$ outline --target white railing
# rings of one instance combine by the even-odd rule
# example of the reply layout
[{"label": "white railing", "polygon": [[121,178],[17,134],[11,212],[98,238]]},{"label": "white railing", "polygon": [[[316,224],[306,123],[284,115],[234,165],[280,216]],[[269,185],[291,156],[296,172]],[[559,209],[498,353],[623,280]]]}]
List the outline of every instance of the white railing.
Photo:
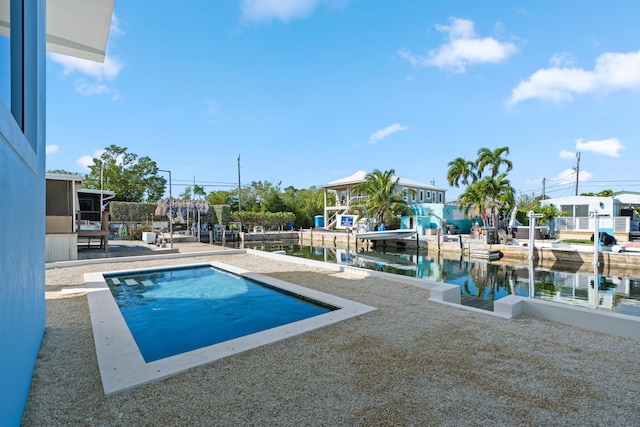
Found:
[{"label": "white railing", "polygon": [[[594,230],[594,218],[590,217],[557,217],[554,219],[555,223],[555,231],[582,231],[586,232]],[[630,233],[630,217],[600,217],[598,220],[599,229],[608,228],[614,230],[614,233]]]}]

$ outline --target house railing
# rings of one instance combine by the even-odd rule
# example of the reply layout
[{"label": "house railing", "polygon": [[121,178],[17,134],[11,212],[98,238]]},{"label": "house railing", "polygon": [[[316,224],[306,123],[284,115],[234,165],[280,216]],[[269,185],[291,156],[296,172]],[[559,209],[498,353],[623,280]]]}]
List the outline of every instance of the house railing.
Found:
[{"label": "house railing", "polygon": [[[555,231],[574,231],[593,232],[594,228],[594,218],[590,217],[555,217]],[[613,229],[614,233],[630,233],[630,217],[600,217],[598,220],[599,229]]]}]

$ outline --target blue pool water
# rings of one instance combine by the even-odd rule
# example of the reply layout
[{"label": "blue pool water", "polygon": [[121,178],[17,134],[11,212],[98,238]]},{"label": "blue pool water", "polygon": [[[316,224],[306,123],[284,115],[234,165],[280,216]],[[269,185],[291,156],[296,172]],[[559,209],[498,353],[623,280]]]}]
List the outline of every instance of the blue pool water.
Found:
[{"label": "blue pool water", "polygon": [[310,301],[283,291],[207,265],[194,267],[138,272],[131,274],[105,274],[104,276],[145,361],[149,362],[269,329],[329,312],[337,308]]}]

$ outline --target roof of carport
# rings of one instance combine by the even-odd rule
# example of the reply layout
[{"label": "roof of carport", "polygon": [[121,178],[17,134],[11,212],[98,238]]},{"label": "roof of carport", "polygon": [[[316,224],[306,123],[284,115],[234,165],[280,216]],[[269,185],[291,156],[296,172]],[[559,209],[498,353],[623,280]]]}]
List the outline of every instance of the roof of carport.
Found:
[{"label": "roof of carport", "polygon": [[[47,51],[99,62],[104,62],[106,48],[114,6],[114,0],[47,0],[46,5],[47,9],[46,26],[46,47]],[[0,35],[9,37],[10,29],[10,0],[0,0]]]}]

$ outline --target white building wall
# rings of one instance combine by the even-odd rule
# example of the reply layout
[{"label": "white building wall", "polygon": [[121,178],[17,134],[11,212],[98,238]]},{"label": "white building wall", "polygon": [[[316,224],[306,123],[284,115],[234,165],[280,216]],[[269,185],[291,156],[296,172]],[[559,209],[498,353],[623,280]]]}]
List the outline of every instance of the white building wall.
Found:
[{"label": "white building wall", "polygon": [[[587,213],[595,210],[601,215],[615,216],[615,202],[614,198],[610,197],[582,196],[568,196],[570,197],[555,198],[542,200],[540,205],[545,206],[552,205],[557,209],[561,210],[561,206],[572,205],[588,205]],[[588,214],[584,216],[590,216]]]}]

